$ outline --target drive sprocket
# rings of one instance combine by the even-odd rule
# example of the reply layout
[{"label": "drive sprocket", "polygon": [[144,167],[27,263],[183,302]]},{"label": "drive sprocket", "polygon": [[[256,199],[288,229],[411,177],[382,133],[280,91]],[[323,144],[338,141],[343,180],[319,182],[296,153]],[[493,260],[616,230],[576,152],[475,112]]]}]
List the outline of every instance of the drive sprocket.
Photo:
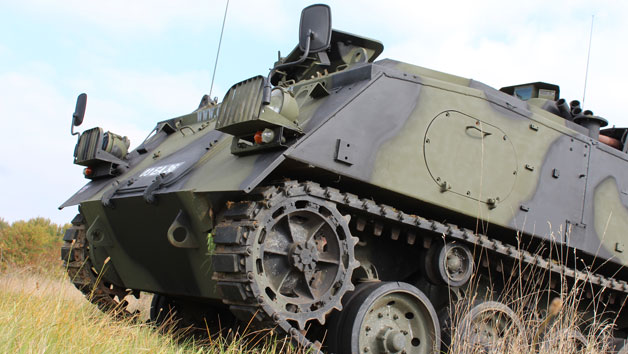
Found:
[{"label": "drive sprocket", "polygon": [[333,309],[342,310],[341,298],[346,292],[354,289],[351,279],[352,271],[360,265],[354,256],[354,249],[357,239],[351,236],[349,229],[349,218],[342,215],[333,203],[304,194],[292,195],[285,190],[268,187],[261,192],[262,200],[241,202],[230,204],[222,215],[213,235],[216,248],[213,258],[214,273],[225,302],[231,305],[231,310],[241,319],[247,321],[255,314],[259,321],[279,327],[293,335],[300,329],[305,329],[308,321],[316,319],[323,325],[327,316]]}]

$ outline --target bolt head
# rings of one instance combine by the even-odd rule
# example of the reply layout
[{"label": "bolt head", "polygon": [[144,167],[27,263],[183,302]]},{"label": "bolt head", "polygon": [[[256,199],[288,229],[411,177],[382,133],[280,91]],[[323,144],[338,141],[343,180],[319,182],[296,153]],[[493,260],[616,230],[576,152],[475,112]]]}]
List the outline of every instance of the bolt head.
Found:
[{"label": "bolt head", "polygon": [[399,332],[393,332],[387,339],[387,347],[393,351],[394,352],[398,352],[404,349],[405,348],[406,340],[403,334]]}]

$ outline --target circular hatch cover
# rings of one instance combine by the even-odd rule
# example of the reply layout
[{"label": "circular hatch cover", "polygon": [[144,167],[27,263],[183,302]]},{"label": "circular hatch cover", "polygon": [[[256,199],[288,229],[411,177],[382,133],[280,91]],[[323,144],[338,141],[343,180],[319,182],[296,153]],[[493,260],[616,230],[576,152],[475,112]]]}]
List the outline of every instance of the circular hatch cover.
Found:
[{"label": "circular hatch cover", "polygon": [[491,204],[496,204],[506,199],[514,187],[517,173],[517,163],[515,150],[507,135],[497,127],[465,114],[455,111],[445,111],[436,116],[429,125],[424,140],[424,157],[429,172],[442,191],[449,191],[470,198]]}]

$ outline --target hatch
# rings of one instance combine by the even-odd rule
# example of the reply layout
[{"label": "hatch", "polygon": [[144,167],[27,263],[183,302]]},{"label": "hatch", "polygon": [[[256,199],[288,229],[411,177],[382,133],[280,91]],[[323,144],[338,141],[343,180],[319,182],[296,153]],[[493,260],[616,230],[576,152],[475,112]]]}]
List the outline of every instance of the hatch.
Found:
[{"label": "hatch", "polygon": [[481,120],[457,111],[445,111],[436,116],[429,125],[424,141],[424,155],[427,168],[434,181],[443,192],[451,192],[490,204],[496,204],[506,199],[512,190],[516,180],[518,165],[514,148],[508,136],[500,129]]}]

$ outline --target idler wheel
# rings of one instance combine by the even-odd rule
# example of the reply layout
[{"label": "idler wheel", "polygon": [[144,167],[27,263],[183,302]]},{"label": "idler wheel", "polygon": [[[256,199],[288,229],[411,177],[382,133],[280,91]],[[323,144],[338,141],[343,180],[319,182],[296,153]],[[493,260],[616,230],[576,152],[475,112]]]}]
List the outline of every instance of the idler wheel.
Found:
[{"label": "idler wheel", "polygon": [[518,317],[512,309],[503,303],[494,301],[485,301],[472,306],[460,322],[455,333],[454,346],[459,345],[472,348],[484,352],[493,353],[502,352],[506,350],[509,339],[513,339],[523,333],[523,327]]},{"label": "idler wheel", "polygon": [[472,253],[466,245],[457,243],[450,242],[439,246],[431,248],[428,252],[426,258],[426,272],[429,280],[436,285],[440,285],[444,284],[453,287],[459,287],[465,285],[469,280],[473,272],[474,263]]},{"label": "idler wheel", "polygon": [[438,352],[440,347],[440,329],[435,310],[428,298],[419,290],[410,284],[399,282],[373,282],[360,284],[353,293],[348,294],[343,302],[346,306],[342,313],[336,315],[329,328],[329,337],[328,345],[331,351],[338,354],[377,353],[431,353]]}]

